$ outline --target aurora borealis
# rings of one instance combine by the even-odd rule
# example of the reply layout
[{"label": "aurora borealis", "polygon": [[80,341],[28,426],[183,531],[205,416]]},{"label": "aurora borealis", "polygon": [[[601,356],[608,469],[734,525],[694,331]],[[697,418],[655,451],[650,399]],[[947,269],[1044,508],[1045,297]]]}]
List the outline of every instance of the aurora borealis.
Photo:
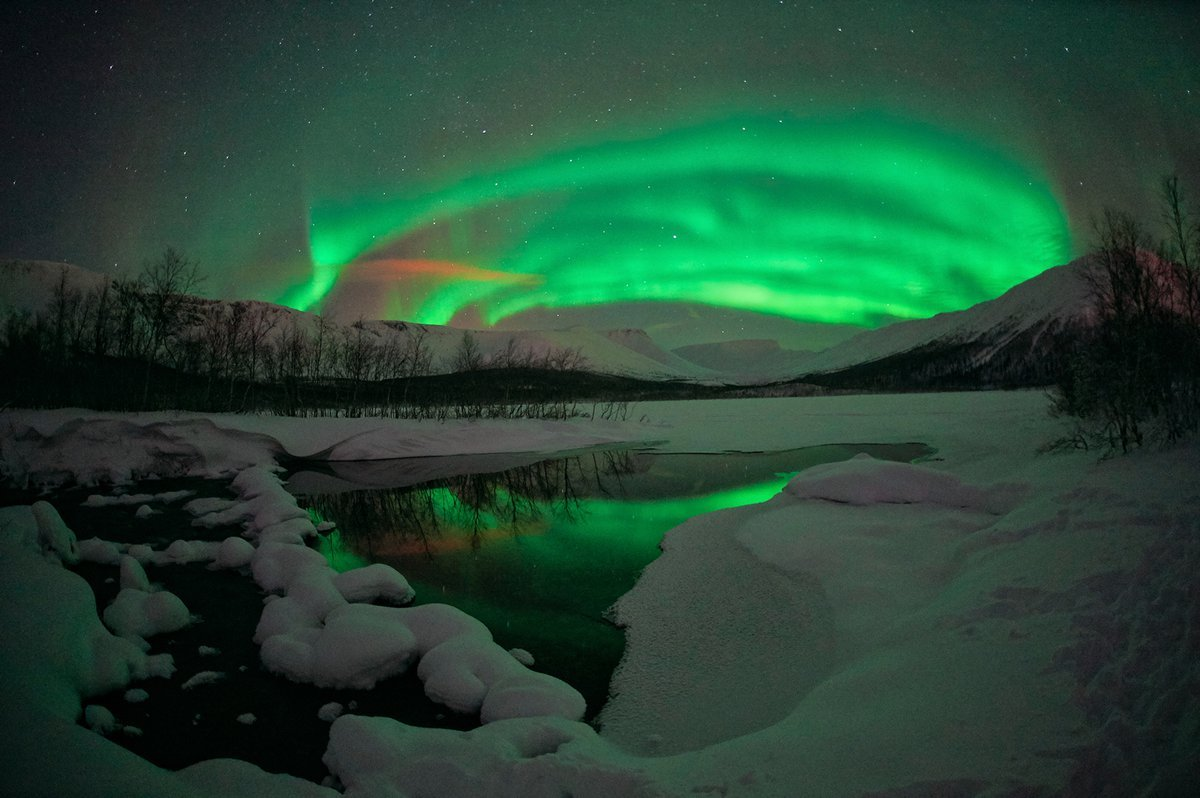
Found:
[{"label": "aurora borealis", "polygon": [[0,62],[14,87],[1,100],[7,140],[0,159],[0,257],[63,260],[122,276],[172,245],[200,262],[209,296],[263,298],[299,307],[461,325],[570,323],[573,309],[618,327],[631,306],[660,303],[811,322],[874,325],[972,305],[1086,249],[1091,216],[1107,205],[1152,212],[1154,184],[1167,171],[1200,188],[1200,156],[1193,142],[1200,123],[1200,20],[1185,4],[1100,2],[619,2],[461,2],[240,4],[213,3],[13,5],[1,12]]},{"label": "aurora borealis", "polygon": [[555,155],[522,168],[475,176],[429,195],[313,209],[310,230],[315,279],[288,302],[303,307],[315,305],[336,282],[339,270],[374,248],[441,222],[469,225],[471,216],[515,200],[549,197],[551,208],[490,258],[503,271],[484,285],[452,275],[415,304],[392,310],[420,323],[447,324],[467,304],[481,303],[486,324],[536,306],[567,307],[618,301],[685,301],[725,306],[812,321],[868,325],[887,317],[920,318],[987,299],[1069,256],[1068,232],[1055,200],[1037,177],[1000,157],[933,131],[885,119],[735,119],[638,142],[625,142]]}]

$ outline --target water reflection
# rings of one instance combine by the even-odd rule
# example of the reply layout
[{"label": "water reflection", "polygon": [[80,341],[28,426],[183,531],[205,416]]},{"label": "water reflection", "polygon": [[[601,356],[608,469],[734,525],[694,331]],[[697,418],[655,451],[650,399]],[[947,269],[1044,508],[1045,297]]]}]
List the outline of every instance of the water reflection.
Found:
[{"label": "water reflection", "polygon": [[[319,520],[336,519],[340,533],[325,543],[337,567],[348,568],[353,561],[347,554],[373,561],[381,557],[432,556],[467,549],[477,551],[486,541],[526,534],[545,534],[552,518],[572,522],[580,515],[583,500],[594,497],[617,498],[625,494],[623,477],[649,468],[647,457],[636,452],[617,450],[544,460],[495,472],[467,473],[436,477],[412,485],[306,494],[310,509]],[[304,481],[293,477],[289,484],[294,492],[304,491]],[[441,470],[442,463],[429,463],[430,468]]]},{"label": "water reflection", "polygon": [[608,607],[632,587],[642,569],[656,557],[664,533],[698,514],[771,499],[794,473],[820,463],[849,459],[862,451],[882,459],[912,461],[932,452],[922,444],[821,446],[780,452],[684,455],[632,450],[585,451],[548,459],[530,455],[416,459],[359,464],[335,464],[323,470],[293,473],[288,485],[319,519],[335,520],[337,529],[323,539],[323,549],[335,568],[344,569],[372,561],[392,564],[415,586],[418,603],[450,602],[486,623],[501,644],[532,650],[539,668],[568,681],[584,693],[592,715],[604,703],[610,676],[622,653],[624,635],[603,618]]}]

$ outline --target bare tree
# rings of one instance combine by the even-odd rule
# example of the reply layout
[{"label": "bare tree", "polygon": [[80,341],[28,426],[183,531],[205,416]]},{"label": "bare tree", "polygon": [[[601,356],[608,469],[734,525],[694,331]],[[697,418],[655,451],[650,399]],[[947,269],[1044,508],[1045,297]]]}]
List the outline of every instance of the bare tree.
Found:
[{"label": "bare tree", "polygon": [[153,366],[171,337],[193,320],[191,292],[201,283],[197,265],[169,246],[158,260],[145,263],[140,278],[141,290],[139,299],[148,334],[145,378],[143,394],[143,407],[148,404],[150,377]]},{"label": "bare tree", "polygon": [[449,366],[452,372],[465,372],[478,371],[484,367],[484,359],[473,334],[470,330],[464,330],[458,346],[450,359]]},{"label": "bare tree", "polygon": [[1078,419],[1072,442],[1087,447],[1096,446],[1106,453],[1126,452],[1153,439],[1169,441],[1196,429],[1197,395],[1194,356],[1185,356],[1198,331],[1181,304],[1180,272],[1175,264],[1151,250],[1150,240],[1136,220],[1128,214],[1108,210],[1095,224],[1098,245],[1088,260],[1085,272],[1097,318],[1095,327],[1081,343],[1059,385],[1053,409]]}]

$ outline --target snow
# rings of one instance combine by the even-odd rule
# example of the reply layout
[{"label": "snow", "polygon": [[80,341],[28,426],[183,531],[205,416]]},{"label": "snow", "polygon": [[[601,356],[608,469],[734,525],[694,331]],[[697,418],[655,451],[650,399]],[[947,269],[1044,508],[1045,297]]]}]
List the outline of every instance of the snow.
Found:
[{"label": "snow", "polygon": [[154,494],[119,494],[108,496],[97,494],[89,495],[83,503],[83,506],[94,508],[104,507],[147,504],[151,502],[166,503],[171,503],[193,495],[195,491],[181,490]]},{"label": "snow", "polygon": [[846,461],[816,465],[797,475],[783,488],[786,494],[801,499],[817,499],[855,505],[892,504],[930,504],[986,510],[996,502],[988,491],[965,484],[953,475],[924,466],[877,460],[864,453]]},{"label": "snow", "polygon": [[114,714],[106,708],[100,705],[89,705],[84,708],[84,723],[92,730],[103,735],[107,735],[117,730],[118,724]]},{"label": "snow", "polygon": [[221,672],[209,670],[205,670],[197,673],[186,680],[180,687],[185,690],[190,690],[198,687],[212,684],[225,678],[225,674]]},{"label": "snow", "polygon": [[236,716],[236,721],[244,725],[252,725],[257,721],[257,717],[252,713],[243,713]]},{"label": "snow", "polygon": [[400,606],[408,603],[414,598],[414,591],[405,578],[391,566],[380,563],[375,563],[337,574],[333,578],[334,585],[347,602],[381,602]]},{"label": "snow", "polygon": [[103,622],[118,636],[143,644],[145,639],[156,635],[178,631],[190,623],[190,615],[184,603],[173,593],[166,591],[151,592],[134,588],[123,588],[103,613]]},{"label": "snow", "polygon": [[68,528],[52,505],[44,501],[38,501],[29,507],[37,526],[37,538],[43,553],[48,557],[56,558],[65,564],[75,564],[79,559],[76,537],[72,531]]},{"label": "snow", "polygon": [[[659,403],[638,407],[647,424],[604,432],[682,452],[762,451],[821,444],[926,442],[938,451],[925,462],[907,466],[863,458],[804,470],[770,501],[698,516],[667,533],[661,555],[612,610],[629,641],[598,731],[581,722],[569,687],[528,669],[475,619],[447,606],[400,607],[366,603],[404,601],[399,575],[363,574],[343,580],[305,546],[294,514],[267,458],[238,480],[238,499],[197,513],[229,513],[246,527],[252,577],[270,594],[256,634],[264,664],[318,684],[358,687],[414,666],[430,694],[486,723],[470,732],[415,728],[390,719],[343,713],[332,721],[325,762],[348,795],[835,795],[945,793],[1046,794],[1159,790],[1184,785],[1200,753],[1186,723],[1198,713],[1194,572],[1200,563],[1200,451],[1194,443],[1097,463],[1085,454],[1036,455],[1037,448],[1060,433],[1038,392]],[[11,783],[21,792],[118,795],[131,792],[329,795],[327,791],[223,760],[165,774],[75,724],[87,698],[170,667],[101,628],[85,583],[42,553],[38,523],[30,509],[0,510],[0,624],[23,644],[4,648],[0,713],[12,741]],[[529,451],[597,436],[590,422],[568,423],[557,440],[547,427],[516,425],[501,442],[468,425],[389,424],[382,447],[370,449],[372,423],[315,425],[306,449],[296,428],[250,417],[240,421],[266,451],[388,451],[412,429],[414,442],[444,436],[440,449]],[[86,560],[157,562],[166,552],[85,540],[75,547]],[[17,410],[28,429],[64,426]],[[86,778],[54,765],[64,758],[88,765]],[[197,468],[213,469],[221,458],[199,459]]]},{"label": "snow", "polygon": [[149,694],[145,689],[139,688],[131,688],[124,693],[124,698],[126,702],[134,704],[145,702],[149,698]]},{"label": "snow", "polygon": [[120,588],[125,589],[132,589],[150,593],[151,587],[147,574],[139,561],[135,558],[126,554],[120,557]]},{"label": "snow", "polygon": [[253,545],[245,539],[237,537],[230,537],[222,541],[213,564],[219,568],[240,568],[248,566],[252,561],[255,550]]},{"label": "snow", "polygon": [[320,720],[331,723],[345,711],[345,707],[341,704],[337,702],[330,702],[321,706],[318,710],[317,715]]},{"label": "snow", "polygon": [[[7,410],[0,426],[0,473],[20,486],[50,488],[73,483],[84,485],[123,484],[146,477],[231,477],[257,465],[275,470],[278,457],[284,453],[309,459],[341,461],[538,451],[557,451],[649,439],[647,430],[632,422],[535,420],[531,419],[462,421],[454,423],[366,418],[331,418],[311,419],[228,414],[149,413],[119,414],[65,408],[45,411]],[[224,500],[196,499],[184,507],[203,517],[230,508]]]}]

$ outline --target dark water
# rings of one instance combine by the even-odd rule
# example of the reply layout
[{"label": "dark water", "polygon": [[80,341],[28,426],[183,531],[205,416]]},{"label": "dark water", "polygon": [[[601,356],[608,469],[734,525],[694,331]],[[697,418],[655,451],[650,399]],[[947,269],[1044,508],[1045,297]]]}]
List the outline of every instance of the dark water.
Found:
[{"label": "dark water", "polygon": [[[590,719],[600,710],[623,649],[623,633],[605,619],[605,610],[633,585],[642,569],[655,558],[664,532],[702,512],[769,499],[793,473],[816,464],[846,459],[862,451],[886,459],[912,460],[930,453],[922,444],[830,446],[759,454],[671,455],[626,450],[589,451],[551,458],[528,455],[413,459],[370,463],[331,464],[290,474],[288,487],[315,518],[338,524],[319,544],[335,568],[344,570],[371,561],[391,563],[413,583],[418,603],[449,602],[484,621],[502,646],[523,648],[534,654],[537,668],[567,681],[585,694]],[[414,725],[467,729],[478,725],[477,718],[456,715],[427,700],[414,672],[386,680],[370,691],[330,690],[295,684],[262,670],[252,638],[264,597],[248,575],[194,564],[147,567],[151,580],[178,594],[197,620],[179,633],[151,638],[151,653],[172,653],[179,668],[174,678],[136,684],[151,693],[146,703],[126,703],[122,691],[89,700],[112,709],[119,722],[140,728],[141,736],[115,735],[114,740],[158,765],[173,769],[214,757],[237,757],[270,769],[320,781],[329,725],[316,717],[324,703],[334,700],[363,714],[390,716]],[[133,518],[134,507],[87,508],[80,504],[92,490],[74,490],[49,497],[81,539],[93,536],[120,542],[149,542],[158,550],[178,538],[219,540],[241,532],[239,527],[193,528],[181,504],[153,505],[162,512],[146,520]],[[231,496],[223,481],[174,480],[131,486],[130,492],[195,491],[196,496]],[[75,569],[94,587],[99,612],[117,595],[116,567],[84,564]],[[181,683],[203,669],[222,672],[222,681],[184,691]],[[236,721],[245,712],[257,717],[251,726]],[[220,653],[200,653],[203,645]]]},{"label": "dark water", "polygon": [[[524,648],[534,655],[537,668],[565,680],[584,694],[592,718],[607,700],[609,679],[623,652],[624,633],[605,619],[607,609],[633,586],[642,569],[656,557],[664,533],[689,518],[709,511],[767,500],[777,494],[792,474],[816,464],[847,459],[863,451],[881,459],[909,461],[930,453],[922,444],[868,445],[823,446],[771,453],[700,455],[663,454],[625,450],[593,451],[494,470],[473,458],[443,458],[398,462],[390,477],[384,464],[370,464],[370,474],[357,473],[358,463],[325,473],[296,473],[288,485],[319,519],[337,522],[337,528],[322,545],[334,568],[346,569],[369,562],[389,563],[406,576],[417,592],[415,603],[447,602],[484,621],[502,646]],[[412,469],[423,466],[438,477],[422,481]]]}]

